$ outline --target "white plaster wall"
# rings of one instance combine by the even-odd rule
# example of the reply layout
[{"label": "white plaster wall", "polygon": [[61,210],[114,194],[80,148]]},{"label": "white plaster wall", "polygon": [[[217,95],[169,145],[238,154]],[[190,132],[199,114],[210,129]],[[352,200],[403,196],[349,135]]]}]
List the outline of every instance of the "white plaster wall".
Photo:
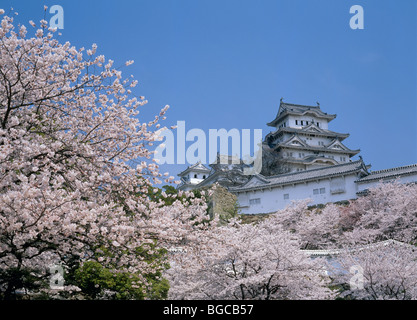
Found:
[{"label": "white plaster wall", "polygon": [[[310,115],[307,115],[303,116],[289,116],[287,122],[287,126],[289,126],[295,128],[301,128],[305,126],[307,126],[306,123],[307,120],[309,122],[309,126],[311,124],[311,120],[314,120],[315,125],[318,121],[319,123],[319,127],[323,129],[328,129],[328,123],[327,121],[323,119],[319,119],[315,118]],[[300,121],[303,120],[304,122],[303,126],[301,126]],[[298,125],[295,124],[295,120],[298,120]]]},{"label": "white plaster wall", "polygon": [[[193,184],[197,184],[201,182],[206,178],[208,177],[209,173],[191,172],[187,175],[189,178],[189,182]],[[196,178],[193,176],[197,175],[197,177]],[[202,177],[205,176],[205,178]]]},{"label": "white plaster wall", "polygon": [[193,184],[197,184],[203,181],[205,179],[191,178],[190,179],[190,183]]},{"label": "white plaster wall", "polygon": [[302,137],[302,138],[307,144],[311,146],[316,147],[320,146],[319,143],[319,141],[321,141],[325,144],[323,145],[328,145],[334,139],[330,139],[325,137],[308,137],[308,140],[307,137]]},{"label": "white plaster wall", "polygon": [[[238,201],[241,208],[239,213],[249,214],[270,213],[284,208],[291,203],[292,200],[300,200],[309,198],[312,200],[311,204],[324,204],[330,202],[334,202],[356,198],[357,187],[354,181],[357,179],[356,175],[345,176],[345,192],[337,194],[330,194],[330,179],[325,179],[317,181],[303,183],[278,188],[250,191],[246,193],[238,193],[237,196]],[[261,202],[259,204],[249,205],[249,199],[261,198]],[[321,188],[325,188],[325,193],[314,195],[312,190]],[[284,194],[289,194],[289,200],[284,199]]]}]

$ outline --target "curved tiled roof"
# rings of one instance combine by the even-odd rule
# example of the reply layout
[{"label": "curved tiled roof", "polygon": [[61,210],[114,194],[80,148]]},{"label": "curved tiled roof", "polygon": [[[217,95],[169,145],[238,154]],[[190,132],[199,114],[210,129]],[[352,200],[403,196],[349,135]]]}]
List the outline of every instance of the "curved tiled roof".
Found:
[{"label": "curved tiled roof", "polygon": [[362,159],[359,160],[343,164],[328,166],[321,168],[313,169],[297,172],[265,177],[266,176],[259,175],[263,180],[267,180],[269,182],[256,185],[250,185],[250,181],[256,177],[252,178],[249,182],[240,187],[230,188],[230,191],[235,192],[262,189],[290,184],[301,183],[308,181],[339,176],[344,174],[357,173],[361,172],[366,176],[368,173],[366,167]]},{"label": "curved tiled roof", "polygon": [[273,126],[283,117],[288,114],[298,115],[313,114],[317,117],[326,119],[331,120],[337,116],[334,114],[327,114],[321,110],[319,105],[315,106],[302,105],[287,103],[281,101],[278,113],[273,121],[266,124],[269,126]]},{"label": "curved tiled roof", "polygon": [[369,175],[358,180],[356,182],[360,183],[373,181],[387,179],[394,179],[401,176],[413,174],[417,174],[417,164],[412,164],[414,165],[410,165],[398,167],[387,169],[369,172],[371,173]]},{"label": "curved tiled roof", "polygon": [[179,177],[183,176],[189,172],[191,171],[196,172],[206,173],[210,172],[210,169],[204,166],[201,162],[197,162],[197,163],[193,165],[188,167],[183,171],[177,174]]}]

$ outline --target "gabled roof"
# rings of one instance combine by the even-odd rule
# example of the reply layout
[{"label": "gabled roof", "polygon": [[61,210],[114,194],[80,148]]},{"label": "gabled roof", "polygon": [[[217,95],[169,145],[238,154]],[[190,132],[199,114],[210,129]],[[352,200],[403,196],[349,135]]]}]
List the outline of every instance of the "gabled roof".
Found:
[{"label": "gabled roof", "polygon": [[205,179],[196,185],[195,186],[196,189],[204,187],[209,186],[215,183],[219,183],[219,184],[227,187],[229,185],[240,185],[245,183],[248,181],[249,177],[238,170],[232,170],[230,171],[215,171],[211,174]]},{"label": "gabled roof", "polygon": [[221,171],[215,171],[215,172],[211,174],[205,179],[199,183],[194,187],[199,188],[210,185],[216,182],[220,175],[221,177],[222,173]]},{"label": "gabled roof", "polygon": [[327,146],[326,144],[326,148],[337,150],[340,150],[351,151],[351,150],[341,143],[339,140],[335,139],[334,138]]},{"label": "gabled roof", "polygon": [[[292,184],[325,179],[342,175],[355,174],[368,175],[367,169],[362,159],[344,164],[330,166],[298,172],[266,177],[260,175],[256,175],[245,184],[239,187],[231,187],[228,189],[232,192],[240,192],[254,190],[259,190],[267,188],[276,187]],[[255,185],[251,185],[251,181],[255,180],[258,181]],[[264,179],[267,182],[261,183]]]},{"label": "gabled roof", "polygon": [[270,182],[266,177],[261,174],[258,174],[254,176],[244,185],[246,188],[249,187],[260,186],[265,185],[270,183]]},{"label": "gabled roof", "polygon": [[310,123],[310,124],[302,128],[301,131],[316,133],[323,133],[324,131],[325,130],[319,127],[314,123]]},{"label": "gabled roof", "polygon": [[281,144],[283,145],[293,146],[291,145],[299,146],[308,147],[308,146],[302,139],[297,136],[299,135],[294,134],[294,135],[284,142]]},{"label": "gabled roof", "polygon": [[329,120],[333,120],[336,116],[335,114],[328,114],[321,111],[319,103],[317,106],[300,105],[288,103],[285,103],[281,100],[278,112],[274,120],[266,124],[269,126],[274,126],[284,117],[288,115],[305,115],[310,114],[318,118],[321,118]]},{"label": "gabled roof", "polygon": [[371,173],[369,175],[358,180],[356,182],[360,183],[364,183],[372,181],[384,180],[391,179],[395,179],[398,177],[410,175],[417,175],[417,164],[412,164],[414,165],[410,165],[398,167],[387,169],[369,172]]},{"label": "gabled roof", "polygon": [[205,173],[209,173],[210,171],[210,169],[206,167],[205,167],[200,161],[195,164],[191,166],[188,167],[183,171],[177,174],[180,177],[185,175],[190,172],[196,172]]}]

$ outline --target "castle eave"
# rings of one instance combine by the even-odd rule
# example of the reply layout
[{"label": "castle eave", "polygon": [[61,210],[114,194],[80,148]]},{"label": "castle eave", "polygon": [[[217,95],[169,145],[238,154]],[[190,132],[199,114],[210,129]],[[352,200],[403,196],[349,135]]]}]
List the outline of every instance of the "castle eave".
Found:
[{"label": "castle eave", "polygon": [[296,115],[300,116],[311,115],[319,119],[325,119],[330,121],[336,118],[337,114],[328,114],[321,111],[319,107],[313,106],[307,106],[291,104],[285,104],[281,103],[279,110],[283,110],[276,115],[275,119],[267,123],[268,127],[269,126],[275,127],[278,122],[279,122],[289,115]]},{"label": "castle eave", "polygon": [[349,154],[350,156],[354,156],[360,152],[360,149],[355,150],[345,149],[347,150],[341,149],[332,149],[324,147],[319,147],[307,146],[309,147],[292,145],[282,144],[277,144],[273,149],[277,151],[281,149],[285,149],[299,151],[304,151],[302,150],[308,151],[330,153],[345,154]]},{"label": "castle eave", "polygon": [[358,174],[369,175],[361,159],[356,161],[347,163],[302,171],[298,172],[266,177],[269,183],[252,186],[245,186],[229,188],[230,191],[236,193],[262,189],[282,186],[292,184],[302,183],[310,181],[326,179],[339,176],[344,176],[354,174]]},{"label": "castle eave", "polygon": [[337,138],[341,141],[342,141],[350,136],[350,134],[346,133],[340,133],[328,130],[322,130],[321,132],[315,131],[316,132],[311,131],[307,131],[302,128],[302,129],[287,127],[282,127],[274,132],[270,132],[265,138],[269,136],[280,136],[285,133],[293,133],[302,136],[316,136],[320,137]]}]

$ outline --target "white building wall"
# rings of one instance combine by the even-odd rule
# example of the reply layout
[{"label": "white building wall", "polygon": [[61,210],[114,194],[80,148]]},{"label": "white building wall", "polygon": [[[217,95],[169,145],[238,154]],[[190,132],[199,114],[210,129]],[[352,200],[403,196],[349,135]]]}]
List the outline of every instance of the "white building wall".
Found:
[{"label": "white building wall", "polygon": [[328,145],[333,139],[328,138],[324,137],[317,137],[305,136],[301,138],[310,146],[317,147],[322,146],[318,143],[322,141],[324,145]]},{"label": "white building wall", "polygon": [[209,174],[207,173],[194,172],[190,172],[187,176],[187,181],[192,184],[197,184],[203,181]]},{"label": "white building wall", "polygon": [[[394,179],[386,179],[382,181],[384,182],[393,182],[396,180],[400,183],[413,183],[417,182],[417,172],[416,174],[399,177],[398,179],[392,178]],[[381,180],[373,180],[375,181],[371,181],[364,183],[358,183],[358,192],[368,189],[376,187],[381,183]]]},{"label": "white building wall", "polygon": [[[308,120],[308,125],[310,125],[312,121],[317,125],[317,121],[319,123],[319,127],[323,129],[328,129],[328,121],[324,119],[320,119],[313,117],[310,115],[306,115],[304,116],[289,116],[287,122],[287,123],[289,127],[298,128],[302,129],[300,128],[307,126],[307,122]],[[303,125],[301,125],[301,121],[303,121]],[[296,123],[296,119],[298,123],[297,125]]]},{"label": "white building wall", "polygon": [[[245,192],[237,193],[237,198],[240,208],[241,206],[240,213],[247,214],[271,213],[284,208],[292,202],[292,200],[302,200],[308,198],[312,200],[311,205],[318,204],[324,204],[330,202],[335,202],[344,200],[348,200],[356,198],[357,187],[354,181],[357,180],[356,175],[352,175],[344,177],[344,193],[331,193],[331,181],[329,178],[317,181],[302,183],[269,189],[258,190]],[[313,189],[318,189],[319,193],[315,195]],[[288,194],[288,199],[284,199],[284,194]],[[324,188],[324,193],[320,193],[320,189]],[[260,199],[260,203],[253,203],[255,202],[259,202],[253,199]],[[253,200],[251,205],[250,200]]]},{"label": "white building wall", "polygon": [[[335,139],[333,138],[329,138],[321,136],[312,136],[299,133],[299,137],[308,145],[314,147],[319,147],[323,145],[321,144],[327,145]],[[293,133],[284,133],[281,138],[277,139],[276,141],[277,143],[282,142],[284,142],[290,139],[293,135]],[[296,127],[300,129],[301,129],[301,126]]]}]

